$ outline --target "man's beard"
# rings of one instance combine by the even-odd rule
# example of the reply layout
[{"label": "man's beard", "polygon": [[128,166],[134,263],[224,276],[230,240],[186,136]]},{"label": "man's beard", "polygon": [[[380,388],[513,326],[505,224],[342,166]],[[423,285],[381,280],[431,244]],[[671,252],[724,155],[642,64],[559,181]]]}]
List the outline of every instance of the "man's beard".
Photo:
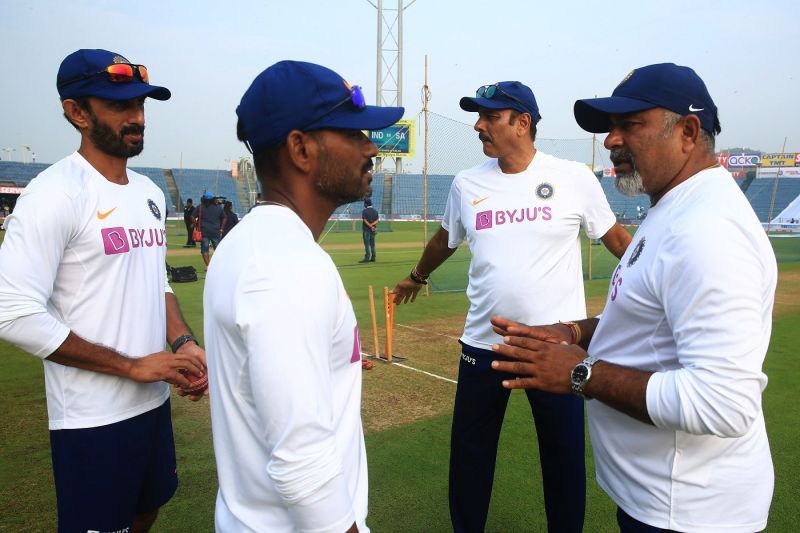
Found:
[{"label": "man's beard", "polygon": [[[144,127],[137,125],[131,125],[123,127],[118,134],[113,131],[111,127],[104,123],[99,121],[93,113],[90,117],[92,122],[92,129],[90,133],[90,138],[95,147],[104,153],[113,157],[121,158],[125,159],[139,155],[143,149],[143,139]],[[131,145],[125,142],[124,137],[128,133],[142,134],[142,141],[137,144]]]},{"label": "man's beard", "polygon": [[321,176],[315,183],[316,189],[325,197],[333,202],[337,207],[343,205],[357,201],[362,200],[371,193],[371,188],[368,184],[366,189],[362,189],[362,176],[372,168],[373,164],[371,159],[366,162],[357,175],[353,175],[351,171],[340,164],[335,163],[322,146],[319,153]]},{"label": "man's beard", "polygon": [[632,170],[625,174],[617,173],[615,183],[615,187],[619,192],[625,196],[632,197],[640,195],[645,193],[641,176],[637,169],[635,160],[631,153],[627,150],[619,149],[611,150],[610,158],[615,166],[620,163],[625,162],[629,164]]}]

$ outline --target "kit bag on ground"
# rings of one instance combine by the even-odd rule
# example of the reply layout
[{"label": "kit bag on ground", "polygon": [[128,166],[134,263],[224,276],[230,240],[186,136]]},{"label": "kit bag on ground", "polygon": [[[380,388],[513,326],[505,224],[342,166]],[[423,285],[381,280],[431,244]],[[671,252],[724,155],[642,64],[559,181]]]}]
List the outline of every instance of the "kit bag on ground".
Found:
[{"label": "kit bag on ground", "polygon": [[183,282],[189,282],[198,281],[197,271],[194,266],[172,267],[167,264],[166,267],[172,282],[178,283]]}]

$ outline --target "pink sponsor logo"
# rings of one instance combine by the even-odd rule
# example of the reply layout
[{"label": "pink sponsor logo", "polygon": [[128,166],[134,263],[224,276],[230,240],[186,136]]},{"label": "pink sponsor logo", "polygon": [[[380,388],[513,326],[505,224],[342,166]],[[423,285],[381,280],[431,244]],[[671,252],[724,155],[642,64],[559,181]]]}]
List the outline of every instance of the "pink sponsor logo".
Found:
[{"label": "pink sponsor logo", "polygon": [[476,230],[490,229],[493,225],[493,217],[491,209],[486,211],[478,212],[476,215]]},{"label": "pink sponsor logo", "polygon": [[105,228],[101,229],[101,235],[103,240],[105,253],[107,255],[111,255],[130,252],[130,246],[127,237],[127,233],[125,229],[121,227],[113,227],[111,228]]},{"label": "pink sponsor logo", "polygon": [[356,325],[354,328],[354,332],[353,349],[350,362],[353,363],[359,362],[361,359],[361,346],[358,326]]},{"label": "pink sponsor logo", "polygon": [[105,254],[110,255],[126,253],[136,248],[166,247],[166,231],[160,228],[138,229],[118,227],[101,229],[101,235],[104,245]]},{"label": "pink sponsor logo", "polygon": [[481,230],[488,229],[506,224],[515,224],[533,222],[537,220],[547,221],[552,220],[552,211],[550,206],[535,206],[508,210],[484,211],[477,213],[476,218],[476,230]]}]

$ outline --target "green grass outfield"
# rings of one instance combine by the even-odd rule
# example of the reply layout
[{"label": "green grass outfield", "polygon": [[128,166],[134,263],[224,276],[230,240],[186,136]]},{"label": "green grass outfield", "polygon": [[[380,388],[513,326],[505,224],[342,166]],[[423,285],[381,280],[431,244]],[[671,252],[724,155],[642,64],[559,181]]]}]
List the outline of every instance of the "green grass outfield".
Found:
[{"label": "green grass outfield", "polygon": [[[440,532],[450,531],[447,501],[447,472],[453,384],[396,366],[376,362],[374,369],[364,374],[364,417],[370,474],[370,514],[367,522],[375,532]],[[0,341],[0,401],[7,412],[0,422],[0,531],[53,531],[55,527],[55,502],[52,480],[42,368],[40,361]],[[780,264],[780,280],[771,346],[764,368],[770,379],[763,400],[776,474],[776,485],[768,531],[796,531],[797,497],[800,492],[800,465],[796,459],[800,435],[796,397],[798,389],[797,349],[800,339],[800,263],[790,262]],[[513,392],[501,438],[496,476],[487,532],[546,531],[533,423],[523,393]],[[207,401],[197,404],[173,397],[173,412],[181,485],[174,499],[164,508],[153,532],[212,531],[216,481]],[[378,263],[357,264],[363,253],[359,232],[329,233],[322,242],[338,266],[359,320],[365,351],[373,352],[367,286],[375,287],[378,322],[382,326],[382,290],[407,274],[422,250],[421,224],[392,223],[392,231],[378,234]],[[454,340],[440,336],[455,333],[462,326],[467,304],[464,292],[446,292],[420,298],[414,305],[397,307],[395,352],[407,357],[405,364],[451,378],[457,366],[458,349]],[[185,236],[175,223],[169,231],[169,262],[174,266],[194,265],[202,276],[199,283],[173,284],[189,324],[201,334],[203,271],[199,250],[181,249]],[[595,483],[591,453],[587,450],[589,473],[586,532],[615,531],[614,506]],[[586,294],[592,308],[605,298],[607,279],[586,281]],[[800,239],[776,239],[780,257],[797,257]],[[459,250],[452,272],[442,276],[441,286],[451,277],[464,276],[469,253]],[[592,246],[593,262],[600,277],[610,263],[602,246]],[[430,223],[430,235],[439,226]]]}]

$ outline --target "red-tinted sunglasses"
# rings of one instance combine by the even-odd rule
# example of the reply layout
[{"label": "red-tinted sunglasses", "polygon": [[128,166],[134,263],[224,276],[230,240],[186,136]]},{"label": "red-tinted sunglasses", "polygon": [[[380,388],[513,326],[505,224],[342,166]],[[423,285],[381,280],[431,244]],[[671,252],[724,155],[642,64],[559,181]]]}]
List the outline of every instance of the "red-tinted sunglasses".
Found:
[{"label": "red-tinted sunglasses", "polygon": [[84,80],[100,74],[107,74],[110,82],[117,83],[128,83],[134,81],[134,73],[137,73],[140,80],[145,83],[148,83],[149,79],[147,68],[143,65],[124,63],[117,63],[111,65],[100,71],[66,81],[58,85],[59,89],[76,82]]}]

